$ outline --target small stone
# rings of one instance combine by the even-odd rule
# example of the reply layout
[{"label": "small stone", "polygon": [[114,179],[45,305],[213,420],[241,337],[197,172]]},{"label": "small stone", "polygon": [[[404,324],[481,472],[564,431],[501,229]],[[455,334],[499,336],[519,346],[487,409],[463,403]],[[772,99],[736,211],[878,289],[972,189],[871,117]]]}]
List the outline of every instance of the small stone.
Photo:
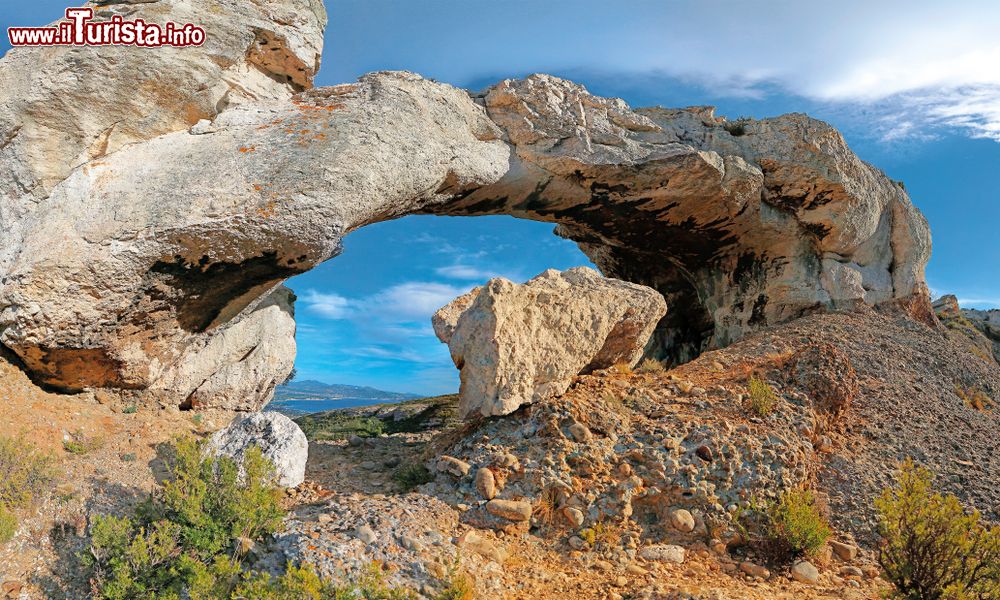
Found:
[{"label": "small stone", "polygon": [[674,545],[653,545],[642,548],[639,552],[639,556],[644,559],[649,561],[653,561],[677,563],[684,563],[685,553],[684,548]]},{"label": "small stone", "polygon": [[569,546],[575,550],[582,550],[586,548],[587,544],[583,539],[578,536],[571,536],[568,541]]},{"label": "small stone", "polygon": [[819,582],[819,573],[816,567],[807,561],[800,561],[793,566],[790,573],[793,579],[802,583],[813,585]]},{"label": "small stone", "polygon": [[579,528],[583,524],[585,517],[582,511],[573,507],[565,507],[562,512],[567,521],[575,528]]},{"label": "small stone", "polygon": [[595,560],[593,564],[594,568],[601,571],[612,571],[613,567],[612,563],[602,560]]},{"label": "small stone", "polygon": [[196,124],[190,127],[189,132],[192,135],[203,135],[216,132],[217,130],[210,120],[206,119],[200,119]]},{"label": "small stone", "polygon": [[503,563],[506,558],[506,552],[502,549],[497,547],[489,540],[481,536],[474,530],[469,529],[458,538],[457,543],[460,547],[469,549],[486,558],[494,561],[498,563]]},{"label": "small stone", "polygon": [[578,422],[574,422],[568,427],[568,431],[571,437],[577,442],[583,443],[591,440],[593,436],[591,432],[587,426]]},{"label": "small stone", "polygon": [[397,466],[401,463],[401,458],[398,456],[394,456],[388,458],[383,461],[383,465],[389,468],[393,468]]},{"label": "small stone", "polygon": [[828,436],[824,435],[814,444],[814,448],[821,453],[832,453],[834,450],[834,446],[832,440]]},{"label": "small stone", "polygon": [[693,383],[685,381],[677,381],[677,385],[679,389],[682,393],[687,394],[693,389],[694,385]]},{"label": "small stone", "polygon": [[348,444],[352,447],[361,447],[364,443],[364,439],[359,436],[353,433],[348,439]]},{"label": "small stone", "polygon": [[648,574],[648,571],[640,566],[635,564],[630,564],[625,567],[626,572],[631,575],[638,576],[644,576]]},{"label": "small stone", "polygon": [[400,545],[404,548],[411,551],[416,553],[420,553],[423,549],[423,545],[417,539],[412,536],[403,534],[400,539]]},{"label": "small stone", "polygon": [[486,500],[492,500],[496,495],[496,481],[493,473],[489,468],[483,467],[477,470],[475,478],[475,486],[479,494]]},{"label": "small stone", "polygon": [[369,525],[365,524],[358,527],[355,531],[356,538],[367,544],[373,543],[377,538],[377,537],[373,529]]},{"label": "small stone", "polygon": [[706,445],[700,445],[695,451],[695,453],[698,457],[706,462],[711,462],[713,459],[713,453],[710,447]]},{"label": "small stone", "polygon": [[0,587],[0,591],[7,597],[14,597],[20,594],[24,586],[23,582],[15,580],[6,580]]},{"label": "small stone", "polygon": [[467,463],[457,458],[446,455],[439,456],[437,464],[437,471],[450,474],[456,477],[464,477],[469,473],[471,466]]},{"label": "small stone", "polygon": [[834,554],[843,561],[850,561],[855,559],[859,550],[856,546],[836,541],[831,541],[829,544],[832,549]]},{"label": "small stone", "polygon": [[758,578],[766,579],[770,578],[770,571],[764,567],[748,561],[744,561],[739,566],[740,571],[749,576],[754,578]]},{"label": "small stone", "polygon": [[839,571],[839,575],[846,577],[855,577],[860,578],[864,576],[863,572],[860,568],[855,566],[845,565]]},{"label": "small stone", "polygon": [[502,518],[513,521],[528,521],[531,517],[532,511],[532,507],[530,503],[522,501],[518,501],[497,499],[492,499],[486,505],[486,509],[489,513]]},{"label": "small stone", "polygon": [[682,509],[676,509],[670,512],[670,521],[672,526],[679,531],[686,533],[692,532],[695,527],[695,520],[689,511]]}]

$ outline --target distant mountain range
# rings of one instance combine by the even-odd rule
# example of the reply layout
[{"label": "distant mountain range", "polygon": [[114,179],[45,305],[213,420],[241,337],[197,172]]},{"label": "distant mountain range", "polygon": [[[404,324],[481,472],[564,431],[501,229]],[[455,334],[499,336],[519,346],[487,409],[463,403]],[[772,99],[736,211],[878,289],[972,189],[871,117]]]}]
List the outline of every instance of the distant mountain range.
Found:
[{"label": "distant mountain range", "polygon": [[291,401],[325,401],[342,399],[363,400],[402,401],[419,397],[419,395],[386,391],[364,386],[357,386],[338,384],[328,384],[313,380],[300,380],[281,385],[276,388],[273,403],[281,403]]}]

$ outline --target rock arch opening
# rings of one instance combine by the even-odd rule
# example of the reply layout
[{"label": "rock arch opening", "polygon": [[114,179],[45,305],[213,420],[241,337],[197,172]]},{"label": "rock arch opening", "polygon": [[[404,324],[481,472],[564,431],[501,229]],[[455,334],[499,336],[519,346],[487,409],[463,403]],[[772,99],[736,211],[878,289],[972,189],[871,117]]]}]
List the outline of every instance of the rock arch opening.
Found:
[{"label": "rock arch opening", "polygon": [[502,216],[468,218],[415,215],[362,227],[346,237],[341,255],[284,283],[295,292],[296,344],[296,377],[300,380],[314,380],[431,396],[456,392],[460,380],[447,350],[430,327],[433,314],[459,296],[498,277],[520,283],[549,268],[563,270],[579,266],[593,266],[573,243],[553,235],[551,225]]}]

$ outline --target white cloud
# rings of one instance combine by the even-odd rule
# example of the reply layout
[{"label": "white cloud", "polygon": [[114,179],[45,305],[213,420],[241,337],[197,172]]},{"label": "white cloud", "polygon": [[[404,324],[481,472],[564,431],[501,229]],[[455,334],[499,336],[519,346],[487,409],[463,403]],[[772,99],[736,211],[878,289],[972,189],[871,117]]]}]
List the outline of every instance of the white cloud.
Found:
[{"label": "white cloud", "polygon": [[403,343],[408,340],[434,337],[430,322],[433,313],[470,289],[469,286],[456,286],[433,282],[406,282],[386,288],[368,296],[357,298],[348,298],[337,294],[323,293],[310,289],[303,294],[300,301],[304,309],[324,319],[352,321],[369,342],[386,343]]},{"label": "white cloud", "polygon": [[971,297],[967,298],[961,297],[958,299],[959,305],[963,307],[980,308],[1000,308],[1000,298],[983,298]]},{"label": "white cloud", "polygon": [[[943,126],[966,129],[971,135],[1000,141],[1000,35],[996,32],[1000,17],[1000,4],[992,0],[975,0],[956,4],[927,0],[870,2],[865,0],[819,3],[780,0],[767,3],[764,10],[746,11],[725,0],[709,0],[698,7],[716,16],[722,23],[709,29],[693,28],[676,39],[666,35],[661,56],[670,58],[661,68],[672,75],[693,77],[719,93],[751,94],[764,86],[777,86],[796,95],[832,103],[877,106],[876,118],[893,119],[899,124],[886,130],[883,140],[926,135],[926,127]],[[674,26],[684,31],[684,21],[698,13],[680,8],[675,16],[683,20]],[[700,52],[678,53],[683,46],[698,48]],[[693,35],[704,36],[702,40],[692,40]]]},{"label": "white cloud", "polygon": [[443,277],[456,280],[484,282],[496,277],[503,277],[514,280],[521,278],[516,274],[497,271],[464,264],[457,264],[453,265],[436,268],[435,273]]},{"label": "white cloud", "polygon": [[301,299],[308,310],[315,312],[321,316],[328,319],[343,319],[350,318],[353,312],[351,306],[351,301],[344,297],[336,294],[321,293],[314,290],[307,290]]}]

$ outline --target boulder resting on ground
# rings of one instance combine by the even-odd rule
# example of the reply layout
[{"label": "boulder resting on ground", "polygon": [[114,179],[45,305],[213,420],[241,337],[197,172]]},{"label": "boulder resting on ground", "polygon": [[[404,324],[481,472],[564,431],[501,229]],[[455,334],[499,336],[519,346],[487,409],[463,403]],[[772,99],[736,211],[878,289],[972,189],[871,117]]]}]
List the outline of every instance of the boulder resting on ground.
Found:
[{"label": "boulder resting on ground", "polygon": [[292,420],[282,414],[274,412],[261,412],[238,417],[227,427],[214,433],[208,444],[207,451],[218,456],[227,456],[240,463],[250,447],[255,446],[259,448],[264,456],[274,464],[277,484],[283,487],[296,487],[304,481],[306,463],[308,456],[308,442],[306,436]]},{"label": "boulder resting on ground", "polygon": [[667,310],[664,299],[657,291],[647,287],[604,277],[592,269],[581,267],[564,271],[548,270],[522,285],[500,277],[458,298],[434,314],[433,323],[436,334],[449,347],[453,361],[461,372],[459,411],[463,417],[504,415],[514,411],[523,404],[562,394],[576,375],[622,363],[632,366],[640,359],[654,329]]}]

